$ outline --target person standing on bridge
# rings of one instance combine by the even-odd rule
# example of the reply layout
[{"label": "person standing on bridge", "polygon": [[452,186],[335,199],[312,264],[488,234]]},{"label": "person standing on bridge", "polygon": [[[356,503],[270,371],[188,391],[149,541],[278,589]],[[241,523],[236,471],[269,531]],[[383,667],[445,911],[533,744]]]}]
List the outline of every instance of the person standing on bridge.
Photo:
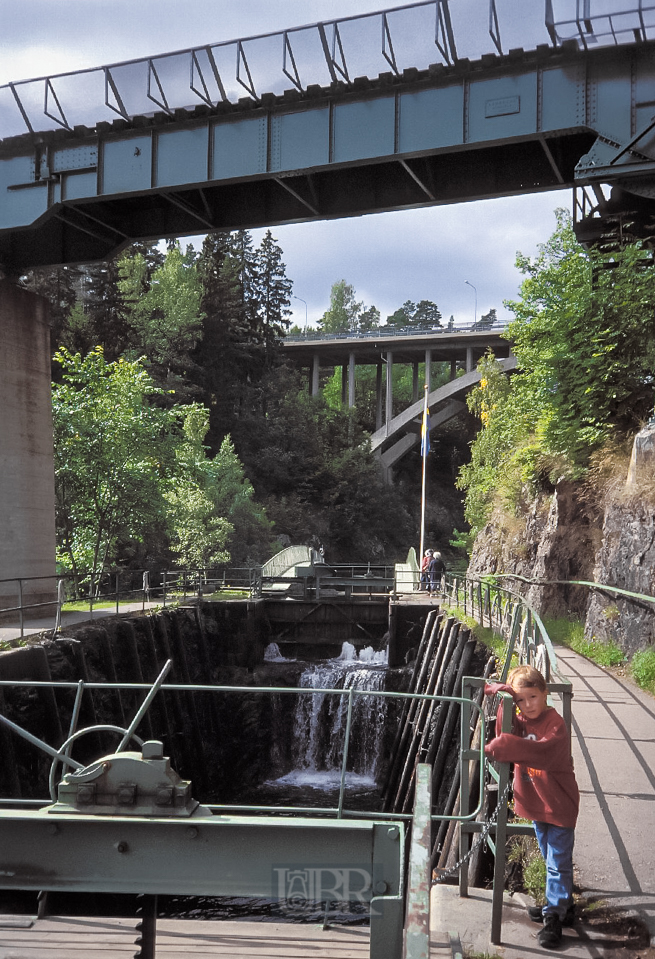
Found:
[{"label": "person standing on bridge", "polygon": [[429,571],[429,591],[432,592],[435,590],[436,583],[441,581],[442,576],[446,571],[446,567],[441,554],[439,551],[435,550],[432,554],[428,569]]},{"label": "person standing on bridge", "polygon": [[430,579],[429,568],[432,557],[432,549],[427,549],[422,559],[421,565],[420,588],[422,590],[429,590],[430,586]]},{"label": "person standing on bridge", "polygon": [[544,923],[537,937],[542,948],[554,949],[561,943],[563,925],[571,925],[574,919],[573,886],[573,859],[574,832],[579,808],[579,792],[573,769],[568,728],[560,715],[547,702],[548,690],[544,676],[532,666],[522,665],[512,670],[508,677],[508,684],[486,684],[485,693],[490,696],[502,691],[510,693],[518,710],[513,719],[512,732],[499,733],[502,714],[500,710],[496,725],[496,736],[485,748],[485,753],[497,761],[514,763],[514,805],[517,816],[533,820],[536,838],[546,864],[546,904],[542,907],[529,907],[528,912],[532,921]]}]

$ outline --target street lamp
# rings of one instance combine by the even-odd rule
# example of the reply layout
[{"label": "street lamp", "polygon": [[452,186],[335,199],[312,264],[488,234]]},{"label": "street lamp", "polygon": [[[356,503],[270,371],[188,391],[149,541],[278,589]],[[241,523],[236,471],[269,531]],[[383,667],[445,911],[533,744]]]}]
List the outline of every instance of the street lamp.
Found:
[{"label": "street lamp", "polygon": [[465,284],[470,286],[474,290],[475,298],[474,324],[474,326],[477,326],[477,290],[475,286],[466,279]]},{"label": "street lamp", "polygon": [[304,332],[307,336],[308,315],[307,317],[307,303],[304,299],[299,297],[292,293],[292,297],[304,303],[305,307],[305,327]]}]

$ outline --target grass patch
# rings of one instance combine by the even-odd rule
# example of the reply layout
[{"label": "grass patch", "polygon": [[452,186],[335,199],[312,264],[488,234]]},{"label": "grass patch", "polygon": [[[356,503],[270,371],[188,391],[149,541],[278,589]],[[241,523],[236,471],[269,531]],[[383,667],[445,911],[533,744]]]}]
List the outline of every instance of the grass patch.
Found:
[{"label": "grass patch", "polygon": [[584,624],[577,620],[563,618],[543,620],[545,627],[552,641],[568,647],[601,666],[616,666],[625,662],[625,653],[613,642],[602,642],[595,639],[586,639],[584,633]]},{"label": "grass patch", "polygon": [[249,590],[234,588],[226,588],[228,589],[219,590],[203,598],[213,601],[218,600],[236,599],[249,598],[250,594]]},{"label": "grass patch", "polygon": [[[62,604],[62,612],[88,612],[90,609],[90,605],[88,600],[83,600],[81,601],[77,601],[67,602]],[[98,600],[93,602],[93,609],[95,610],[115,608],[116,604],[115,601],[104,601]]]},{"label": "grass patch", "polygon": [[637,651],[634,655],[631,664],[631,671],[634,678],[639,686],[650,693],[655,694],[655,648],[649,648]]},{"label": "grass patch", "polygon": [[[519,887],[533,898],[537,905],[543,905],[545,901],[546,875],[546,867],[535,837],[520,834],[509,839],[507,861],[510,868],[509,873],[519,873],[513,885],[512,891]],[[519,867],[512,870],[512,866]]]},{"label": "grass patch", "polygon": [[470,628],[474,638],[484,645],[493,652],[498,660],[503,663],[506,653],[506,641],[491,629],[480,625],[475,619],[463,613],[461,608],[452,607],[440,604],[440,609],[450,616],[454,616],[458,621]]}]

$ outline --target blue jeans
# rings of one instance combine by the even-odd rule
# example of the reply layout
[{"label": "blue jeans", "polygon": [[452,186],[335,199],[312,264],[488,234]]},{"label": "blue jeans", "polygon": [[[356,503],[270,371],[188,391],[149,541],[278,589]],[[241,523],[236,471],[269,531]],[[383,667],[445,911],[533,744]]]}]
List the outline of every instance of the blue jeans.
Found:
[{"label": "blue jeans", "polygon": [[568,907],[572,901],[573,879],[573,864],[572,857],[574,842],[574,829],[535,821],[534,826],[538,844],[546,864],[546,903],[543,910],[544,915],[555,914],[564,919]]}]

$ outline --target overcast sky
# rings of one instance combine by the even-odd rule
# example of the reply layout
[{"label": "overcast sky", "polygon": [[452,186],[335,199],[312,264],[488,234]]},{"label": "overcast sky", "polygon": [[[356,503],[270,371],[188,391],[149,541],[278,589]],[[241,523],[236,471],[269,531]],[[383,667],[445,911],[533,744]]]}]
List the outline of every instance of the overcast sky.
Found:
[{"label": "overcast sky", "polygon": [[[281,245],[295,295],[307,301],[310,325],[327,309],[331,284],[342,278],[353,284],[359,300],[378,306],[384,318],[406,300],[434,300],[446,318],[453,314],[458,321],[472,320],[476,302],[478,316],[495,306],[500,317],[508,315],[502,300],[515,297],[521,279],[514,265],[517,250],[530,255],[555,229],[554,208],[570,207],[571,195],[566,191],[375,215],[353,219],[277,227],[272,231]],[[313,23],[381,9],[393,5],[382,0],[0,0],[0,83],[74,70]],[[528,49],[547,39],[539,32],[544,0],[521,0],[522,17],[511,16],[518,0],[497,0],[505,49],[520,45]],[[459,55],[475,56],[485,50],[471,48],[474,43],[490,46],[484,32],[487,16],[487,0],[453,0],[452,7]],[[306,315],[303,302],[293,299],[294,320],[303,326]],[[252,231],[257,243],[262,231]]]}]

